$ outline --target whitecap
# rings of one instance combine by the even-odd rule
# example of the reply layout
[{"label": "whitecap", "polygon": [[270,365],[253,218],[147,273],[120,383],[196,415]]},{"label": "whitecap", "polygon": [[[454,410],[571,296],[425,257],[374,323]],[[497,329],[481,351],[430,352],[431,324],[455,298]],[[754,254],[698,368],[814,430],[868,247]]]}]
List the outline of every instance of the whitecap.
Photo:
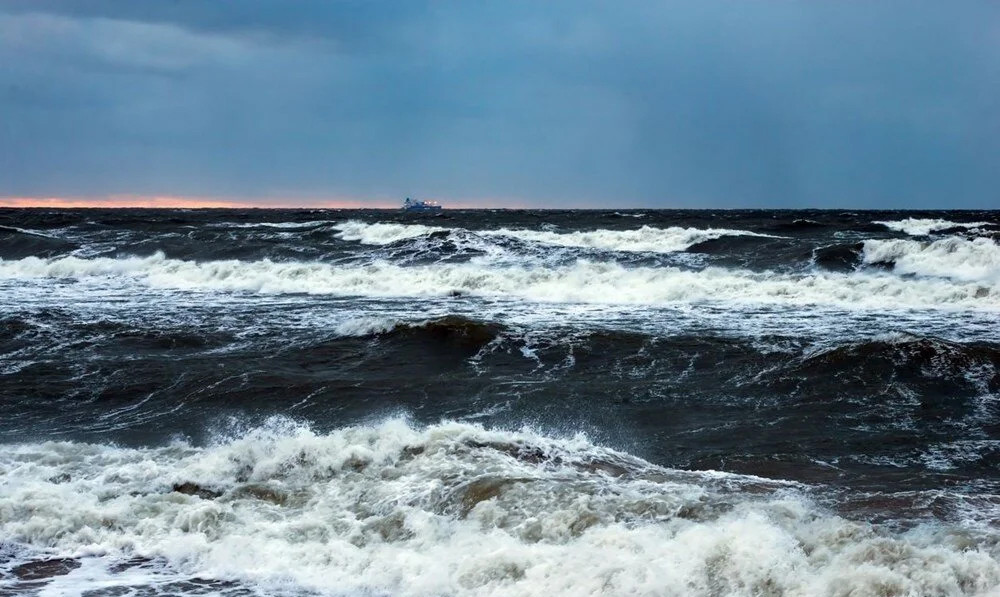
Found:
[{"label": "whitecap", "polygon": [[963,223],[940,219],[907,218],[899,221],[876,221],[872,223],[884,225],[891,230],[897,231],[916,236],[925,236],[937,231],[954,228],[960,228],[969,229],[992,224],[989,222],[973,222]]},{"label": "whitecap", "polygon": [[501,266],[484,262],[403,266],[380,260],[366,265],[336,265],[318,262],[289,262],[224,260],[200,262],[170,259],[159,253],[148,257],[82,259],[74,256],[44,259],[34,257],[0,262],[0,279],[47,278],[96,281],[114,279],[145,284],[157,288],[196,291],[236,291],[269,294],[307,294],[370,297],[447,297],[455,295],[528,300],[532,302],[659,305],[686,303],[828,305],[852,309],[884,309],[913,308],[997,310],[1000,306],[1000,287],[978,281],[926,277],[906,278],[883,272],[838,273],[834,272],[783,273],[714,268],[697,271],[672,267],[627,267],[614,263],[581,260],[559,267]]},{"label": "whitecap", "polygon": [[967,239],[959,237],[949,237],[931,242],[924,242],[906,239],[884,240],[869,240],[864,242],[863,262],[868,264],[881,263],[891,263],[896,273],[940,277],[965,282],[979,282],[993,286],[1000,283],[1000,245],[988,238]]},{"label": "whitecap", "polygon": [[[677,227],[659,228],[644,226],[631,230],[615,230],[601,229],[589,231],[558,232],[551,230],[501,229],[471,231],[464,229],[456,229],[465,233],[487,238],[504,237],[551,246],[594,249],[611,251],[667,253],[681,251],[699,243],[728,236],[748,236],[774,238],[769,235],[740,230],[726,229],[706,229]],[[352,220],[337,224],[334,228],[340,231],[337,235],[341,239],[372,245],[384,245],[404,240],[423,237],[433,233],[451,230],[447,228],[417,224],[369,223]]]}]

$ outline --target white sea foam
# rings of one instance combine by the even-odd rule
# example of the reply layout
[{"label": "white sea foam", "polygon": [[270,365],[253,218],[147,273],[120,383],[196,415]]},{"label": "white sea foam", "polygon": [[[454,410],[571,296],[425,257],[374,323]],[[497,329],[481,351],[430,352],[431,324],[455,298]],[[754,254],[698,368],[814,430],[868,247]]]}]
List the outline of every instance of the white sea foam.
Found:
[{"label": "white sea foam", "polygon": [[[406,596],[719,595],[853,595],[986,595],[1000,586],[1000,564],[991,541],[978,542],[961,531],[922,527],[900,536],[823,512],[789,485],[718,473],[686,473],[658,468],[633,457],[593,445],[584,438],[555,439],[530,432],[489,431],[473,425],[446,423],[419,430],[397,419],[376,425],[343,429],[324,435],[281,421],[205,449],[180,445],[154,449],[131,449],[66,442],[7,446],[0,453],[0,537],[59,556],[84,557],[86,575],[73,575],[78,594],[86,586],[114,587],[115,577],[101,577],[91,555],[103,561],[134,556],[154,558],[178,574],[237,580],[264,589],[297,587],[341,594]],[[171,488],[185,482],[219,497],[180,494]]]},{"label": "white sea foam", "polygon": [[223,222],[215,225],[218,227],[227,228],[255,228],[260,227],[280,229],[294,229],[316,227],[331,223],[329,220],[314,220],[316,221],[294,222],[257,222],[241,223]]},{"label": "white sea foam", "polygon": [[334,228],[339,230],[338,237],[349,241],[357,241],[363,244],[374,245],[384,245],[408,239],[422,237],[434,232],[447,231],[447,228],[414,224],[374,223],[367,223],[354,220],[338,223]]},{"label": "white sea foam", "polygon": [[340,322],[334,326],[333,330],[336,335],[343,336],[365,336],[387,332],[393,329],[402,323],[399,319],[391,317],[381,316],[362,316],[350,318]]},{"label": "white sea foam", "polygon": [[1000,245],[988,238],[967,239],[959,237],[950,237],[930,242],[912,240],[869,240],[864,243],[863,262],[868,263],[893,263],[896,273],[939,277],[968,282],[980,282],[994,286],[1000,283]]},{"label": "white sea foam", "polygon": [[167,289],[237,291],[277,294],[295,293],[374,297],[415,297],[448,296],[456,294],[546,302],[650,305],[709,301],[748,304],[830,305],[848,308],[877,309],[898,307],[995,310],[1000,308],[1000,288],[993,284],[934,278],[904,278],[888,273],[851,273],[817,272],[805,274],[789,274],[716,268],[694,271],[670,267],[626,267],[613,263],[599,263],[582,260],[561,267],[498,266],[475,262],[404,267],[386,262],[341,266],[316,262],[228,261],[198,262],[170,259],[158,254],[148,257],[82,259],[73,257],[43,259],[34,257],[0,262],[0,278],[118,279]]},{"label": "white sea foam", "polygon": [[726,236],[742,236],[771,237],[768,235],[739,230],[725,229],[706,229],[675,227],[661,228],[643,226],[635,230],[611,230],[577,231],[561,233],[539,230],[505,229],[482,232],[483,235],[505,236],[538,243],[566,247],[589,248],[614,251],[637,252],[654,252],[661,253],[682,251],[696,244]]},{"label": "white sea foam", "polygon": [[907,218],[899,221],[876,221],[872,223],[883,225],[892,230],[897,231],[916,236],[925,236],[937,231],[952,228],[962,228],[969,229],[991,224],[988,222],[967,222],[963,223],[940,219]]},{"label": "white sea foam", "polygon": [[[671,252],[682,251],[698,243],[727,236],[745,236],[770,237],[768,235],[739,230],[672,227],[662,229],[648,226],[632,230],[609,230],[577,231],[560,233],[552,231],[502,228],[494,230],[468,231],[464,229],[456,229],[482,237],[505,237],[554,246],[632,252]],[[369,223],[352,220],[336,225],[340,238],[372,245],[384,245],[402,240],[421,237],[436,232],[450,230],[446,228],[415,224]]]}]

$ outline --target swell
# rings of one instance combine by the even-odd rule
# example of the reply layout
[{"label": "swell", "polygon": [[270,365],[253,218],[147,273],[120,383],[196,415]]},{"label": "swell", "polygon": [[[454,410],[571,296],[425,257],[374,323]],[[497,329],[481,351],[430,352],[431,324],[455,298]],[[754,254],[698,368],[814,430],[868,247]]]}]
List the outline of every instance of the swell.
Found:
[{"label": "swell", "polygon": [[857,269],[863,263],[864,243],[859,242],[847,244],[835,244],[818,247],[812,251],[812,260],[815,265],[824,269],[835,271],[849,272]]},{"label": "swell", "polygon": [[957,378],[980,366],[1000,367],[1000,349],[993,344],[974,342],[965,343],[951,342],[934,338],[924,338],[903,334],[872,338],[868,340],[816,351],[807,355],[802,364],[810,367],[865,371],[887,368],[898,374],[906,370],[948,378]]},{"label": "swell", "polygon": [[53,347],[62,343],[68,348],[92,348],[103,343],[120,344],[122,349],[138,350],[177,349],[206,349],[220,346],[235,339],[231,333],[217,329],[162,329],[154,327],[138,326],[134,323],[110,320],[76,321],[71,314],[43,311],[32,316],[11,316],[0,319],[0,350],[10,350],[10,343],[18,342],[22,344],[29,339],[43,347],[46,340],[52,342]]},{"label": "swell", "polygon": [[18,259],[30,256],[49,257],[68,253],[78,248],[77,244],[39,232],[10,227],[0,226],[0,259]]},{"label": "swell", "polygon": [[[937,469],[926,459],[961,440],[992,438],[996,396],[1000,394],[1000,348],[995,343],[950,341],[905,335],[881,336],[846,344],[814,344],[787,337],[735,338],[707,334],[667,336],[624,330],[525,327],[469,317],[449,316],[421,321],[363,318],[307,333],[267,329],[251,340],[192,328],[159,328],[101,323],[57,329],[17,319],[6,320],[0,346],[5,362],[25,364],[0,376],[0,402],[8,416],[3,428],[9,437],[115,438],[123,443],[165,441],[178,433],[199,437],[206,421],[235,415],[256,417],[292,413],[326,428],[369,419],[373,414],[404,411],[429,424],[443,417],[476,419],[500,425],[528,421],[591,431],[659,463],[700,469],[711,468],[764,476],[882,488],[887,470],[912,475],[907,479],[892,478],[890,485],[923,489],[947,479],[975,479],[989,472],[997,454],[985,444]],[[626,437],[617,435],[616,426],[631,430]],[[816,462],[838,462],[836,468]]]}]

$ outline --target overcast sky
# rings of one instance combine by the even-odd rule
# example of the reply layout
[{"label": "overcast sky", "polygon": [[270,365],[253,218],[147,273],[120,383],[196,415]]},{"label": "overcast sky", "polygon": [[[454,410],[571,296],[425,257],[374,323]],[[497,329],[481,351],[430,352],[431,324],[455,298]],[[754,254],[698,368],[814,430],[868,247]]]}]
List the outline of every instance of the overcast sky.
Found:
[{"label": "overcast sky", "polygon": [[407,195],[438,198],[458,204],[589,207],[1000,207],[1000,1],[842,0],[552,1],[413,1],[0,0],[0,197],[104,197],[117,195],[228,198],[272,204],[344,199],[390,205]]}]

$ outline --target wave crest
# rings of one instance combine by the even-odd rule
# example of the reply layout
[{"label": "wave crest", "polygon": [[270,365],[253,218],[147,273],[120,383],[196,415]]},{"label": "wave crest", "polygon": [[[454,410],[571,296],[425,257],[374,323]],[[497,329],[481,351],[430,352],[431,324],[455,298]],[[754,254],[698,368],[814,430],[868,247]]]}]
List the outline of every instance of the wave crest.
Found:
[{"label": "wave crest", "polygon": [[696,271],[670,267],[626,267],[613,263],[599,263],[579,260],[570,265],[543,269],[525,266],[502,267],[475,263],[439,264],[406,267],[380,261],[369,265],[340,266],[315,262],[229,261],[196,262],[170,259],[159,253],[150,257],[84,259],[75,257],[44,259],[31,257],[15,261],[0,261],[0,278],[17,279],[44,278],[118,278],[168,289],[254,292],[268,294],[298,293],[372,297],[471,296],[518,299],[542,302],[564,302],[649,305],[709,301],[805,305],[830,305],[848,308],[973,308],[993,310],[1000,307],[1000,290],[995,285],[959,280],[929,279],[906,279],[886,273],[849,273],[821,272],[793,274],[712,268]]},{"label": "wave crest", "polygon": [[927,243],[914,240],[869,240],[864,242],[863,264],[892,264],[895,273],[938,277],[967,282],[981,282],[993,285],[1000,282],[1000,245],[988,238],[967,239],[958,237],[950,237]]},{"label": "wave crest", "polygon": [[724,229],[706,229],[675,227],[663,228],[643,226],[635,230],[608,230],[578,231],[562,233],[538,230],[515,230],[503,229],[481,233],[487,235],[506,236],[522,240],[557,246],[577,248],[587,248],[614,251],[664,253],[683,251],[697,244],[727,236],[745,236],[773,238],[769,235],[740,230]]},{"label": "wave crest", "polygon": [[461,228],[454,229],[416,224],[372,223],[351,220],[334,226],[339,230],[338,237],[371,245],[384,245],[444,232],[460,232],[486,238],[507,238],[559,247],[593,249],[613,251],[664,253],[683,251],[694,245],[726,236],[746,236],[775,238],[769,235],[740,230],[724,229],[706,229],[675,227],[661,228],[646,226],[631,230],[617,230],[601,229],[589,231],[556,232],[552,231],[502,228],[494,230],[469,230]]},{"label": "wave crest", "polygon": [[991,225],[991,222],[969,222],[963,223],[940,219],[907,218],[899,221],[875,221],[874,224],[880,224],[892,230],[915,236],[925,236],[932,233],[952,229],[968,229]]},{"label": "wave crest", "polygon": [[357,241],[362,244],[373,245],[385,245],[409,239],[423,237],[436,232],[448,231],[449,229],[441,227],[412,224],[374,223],[368,223],[355,220],[351,220],[334,225],[334,228],[339,231],[337,235],[341,239],[349,241]]}]

